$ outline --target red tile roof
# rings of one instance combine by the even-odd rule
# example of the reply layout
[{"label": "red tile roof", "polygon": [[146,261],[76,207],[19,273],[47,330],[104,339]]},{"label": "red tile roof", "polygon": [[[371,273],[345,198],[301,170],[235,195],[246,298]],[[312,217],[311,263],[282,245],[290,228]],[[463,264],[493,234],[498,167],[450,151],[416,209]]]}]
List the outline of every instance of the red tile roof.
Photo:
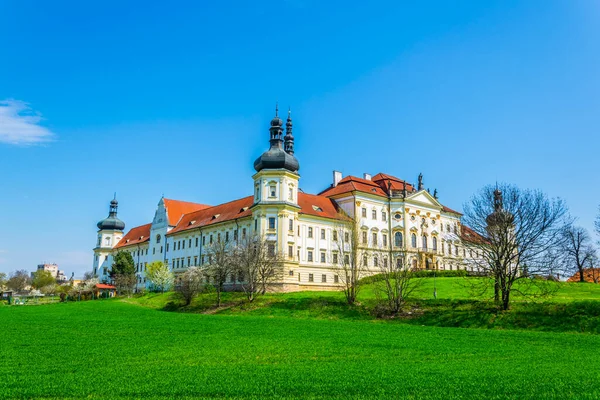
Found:
[{"label": "red tile roof", "polygon": [[149,239],[151,227],[151,223],[132,228],[119,242],[114,248],[119,248],[123,247],[142,243],[148,241]]},{"label": "red tile roof", "polygon": [[407,192],[412,192],[415,188],[409,183],[396,177],[386,174],[382,173],[378,173],[372,178],[373,182],[377,183],[387,194],[388,192],[388,182],[392,190],[403,190],[405,184]]},{"label": "red tile roof", "polygon": [[245,217],[252,215],[250,208],[253,203],[253,196],[249,196],[234,201],[211,207],[199,210],[183,215],[175,227],[168,233],[168,235],[187,230],[201,227]]},{"label": "red tile roof", "polygon": [[98,289],[116,289],[116,287],[112,285],[104,284],[99,283],[94,286]]},{"label": "red tile roof", "polygon": [[315,195],[299,192],[298,195],[298,205],[301,207],[300,214],[309,215],[333,219],[346,219],[345,214],[340,214],[340,210],[335,201],[325,196],[319,195]]},{"label": "red tile roof", "polygon": [[483,244],[487,242],[487,239],[482,236],[467,226],[463,225],[461,225],[461,240],[475,244]]},{"label": "red tile roof", "polygon": [[[584,274],[584,279],[586,282],[599,283],[600,281],[600,268],[586,268],[583,270]],[[580,280],[580,275],[577,271],[574,275],[567,279],[567,282],[579,282]]]},{"label": "red tile roof", "polygon": [[456,211],[449,208],[450,207],[443,206],[443,211],[449,213],[453,213],[459,215],[464,215],[461,213]]},{"label": "red tile roof", "polygon": [[208,205],[163,198],[163,199],[167,212],[170,227],[171,226],[175,226],[183,215],[186,214],[211,207]]},{"label": "red tile roof", "polygon": [[318,194],[329,197],[340,194],[350,193],[355,191],[372,194],[380,196],[387,197],[387,195],[378,184],[372,181],[352,176],[347,176],[340,181],[336,187],[330,187]]}]

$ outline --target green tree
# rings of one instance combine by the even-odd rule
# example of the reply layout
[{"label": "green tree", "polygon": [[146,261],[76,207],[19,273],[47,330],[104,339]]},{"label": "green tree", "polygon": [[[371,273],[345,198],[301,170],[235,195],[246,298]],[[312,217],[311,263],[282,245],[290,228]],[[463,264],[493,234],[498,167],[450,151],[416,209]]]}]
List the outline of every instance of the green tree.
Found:
[{"label": "green tree", "polygon": [[1,273],[0,271],[0,291],[5,285],[7,280],[7,276],[6,273]]},{"label": "green tree", "polygon": [[135,264],[132,255],[128,252],[119,251],[114,257],[112,267],[111,265],[110,277],[114,279],[118,275],[132,276],[135,275]]},{"label": "green tree", "polygon": [[55,279],[50,271],[42,270],[38,270],[33,273],[33,278],[32,276],[31,284],[34,288],[39,289],[45,286],[55,283]]},{"label": "green tree", "polygon": [[136,284],[135,267],[132,255],[128,252],[119,251],[114,257],[113,263],[111,267],[110,276],[118,290],[119,294],[125,293],[130,294],[133,290]]},{"label": "green tree", "polygon": [[168,266],[161,261],[154,261],[147,265],[146,272],[146,277],[155,287],[163,292],[173,283],[174,279],[173,273],[169,270]]}]

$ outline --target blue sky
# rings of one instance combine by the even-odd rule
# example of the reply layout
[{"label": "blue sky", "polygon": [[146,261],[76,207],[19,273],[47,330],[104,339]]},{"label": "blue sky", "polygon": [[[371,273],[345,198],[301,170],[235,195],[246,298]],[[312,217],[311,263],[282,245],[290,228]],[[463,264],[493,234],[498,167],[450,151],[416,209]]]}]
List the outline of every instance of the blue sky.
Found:
[{"label": "blue sky", "polygon": [[252,193],[253,160],[268,146],[268,127],[277,99],[284,110],[291,105],[303,191],[315,193],[329,185],[334,168],[348,174],[385,172],[413,182],[422,171],[426,188],[438,189],[442,203],[457,210],[482,186],[500,180],[563,197],[581,225],[591,230],[600,202],[600,183],[598,163],[600,110],[600,5],[597,1],[325,2],[316,0],[187,2],[104,2],[7,0],[0,2],[0,143],[2,229],[0,235],[0,272],[34,268],[39,262],[55,262],[78,277],[91,268],[97,221],[105,217],[114,191],[120,202],[119,214],[129,228],[150,221],[160,196],[217,205]]}]

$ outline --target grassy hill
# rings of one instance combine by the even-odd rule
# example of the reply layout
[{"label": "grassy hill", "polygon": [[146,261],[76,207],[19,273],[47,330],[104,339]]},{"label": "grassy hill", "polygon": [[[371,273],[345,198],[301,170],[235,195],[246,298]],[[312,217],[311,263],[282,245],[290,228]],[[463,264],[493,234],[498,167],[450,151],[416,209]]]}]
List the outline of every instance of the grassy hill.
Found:
[{"label": "grassy hill", "polygon": [[[600,284],[582,283],[547,282],[553,289],[553,296],[530,299],[515,294],[512,310],[500,313],[489,300],[492,295],[491,291],[479,296],[474,296],[473,289],[481,286],[468,279],[458,278],[437,278],[435,282],[438,298],[433,300],[433,278],[421,279],[420,287],[413,294],[407,306],[407,311],[390,322],[435,326],[474,328],[520,329],[561,332],[577,332],[600,333]],[[175,293],[151,294],[124,300],[131,303],[162,310],[213,314],[353,320],[375,320],[378,315],[373,311],[376,307],[376,292],[374,284],[365,286],[360,293],[358,306],[347,306],[342,292],[305,292],[261,295],[251,305],[246,302],[242,293],[225,293],[223,307],[214,309],[214,294],[201,294],[189,307],[180,307]]]},{"label": "grassy hill", "polygon": [[[0,343],[0,398],[246,398],[360,398],[479,399],[483,398],[548,399],[600,399],[600,366],[600,335],[428,327],[366,319],[360,310],[346,310],[346,319],[328,320],[327,303],[318,312],[305,304],[310,295],[298,293],[277,296],[295,307],[258,307],[254,310],[227,308],[229,316],[157,311],[150,306],[163,308],[170,295],[151,295],[131,300],[134,304],[118,300],[94,301],[26,307],[0,307],[3,334]],[[321,293],[324,302],[333,301],[338,294]],[[286,317],[311,316],[323,313],[323,319]]]}]

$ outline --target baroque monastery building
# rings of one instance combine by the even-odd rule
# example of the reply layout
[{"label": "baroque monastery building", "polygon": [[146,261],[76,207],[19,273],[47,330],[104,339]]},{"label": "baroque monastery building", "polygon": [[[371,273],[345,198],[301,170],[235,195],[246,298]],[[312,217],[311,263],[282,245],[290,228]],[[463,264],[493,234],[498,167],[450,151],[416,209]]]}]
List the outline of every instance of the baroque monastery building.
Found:
[{"label": "baroque monastery building", "polygon": [[[270,125],[270,148],[254,162],[253,190],[250,196],[214,206],[161,198],[151,223],[131,228],[125,235],[125,224],[117,216],[118,201],[114,198],[110,203],[109,216],[98,223],[97,243],[94,252],[93,273],[107,283],[114,255],[119,251],[131,252],[135,263],[139,289],[146,286],[145,270],[148,263],[159,260],[165,262],[177,276],[191,266],[207,266],[207,248],[215,241],[239,241],[258,233],[283,256],[281,279],[273,284],[285,291],[335,289],[340,283],[338,272],[339,229],[341,217],[355,219],[360,247],[366,251],[363,262],[370,273],[378,273],[377,261],[367,255],[370,248],[384,255],[385,261],[420,269],[454,270],[465,267],[467,252],[461,245],[458,233],[462,228],[459,213],[441,204],[435,191],[433,195],[424,189],[421,174],[417,186],[387,174],[342,177],[340,172],[334,171],[332,185],[318,194],[306,194],[299,189],[299,163],[295,156],[291,117],[288,112],[285,137],[283,133],[283,122],[276,114]],[[232,275],[229,284],[236,284]]]}]

